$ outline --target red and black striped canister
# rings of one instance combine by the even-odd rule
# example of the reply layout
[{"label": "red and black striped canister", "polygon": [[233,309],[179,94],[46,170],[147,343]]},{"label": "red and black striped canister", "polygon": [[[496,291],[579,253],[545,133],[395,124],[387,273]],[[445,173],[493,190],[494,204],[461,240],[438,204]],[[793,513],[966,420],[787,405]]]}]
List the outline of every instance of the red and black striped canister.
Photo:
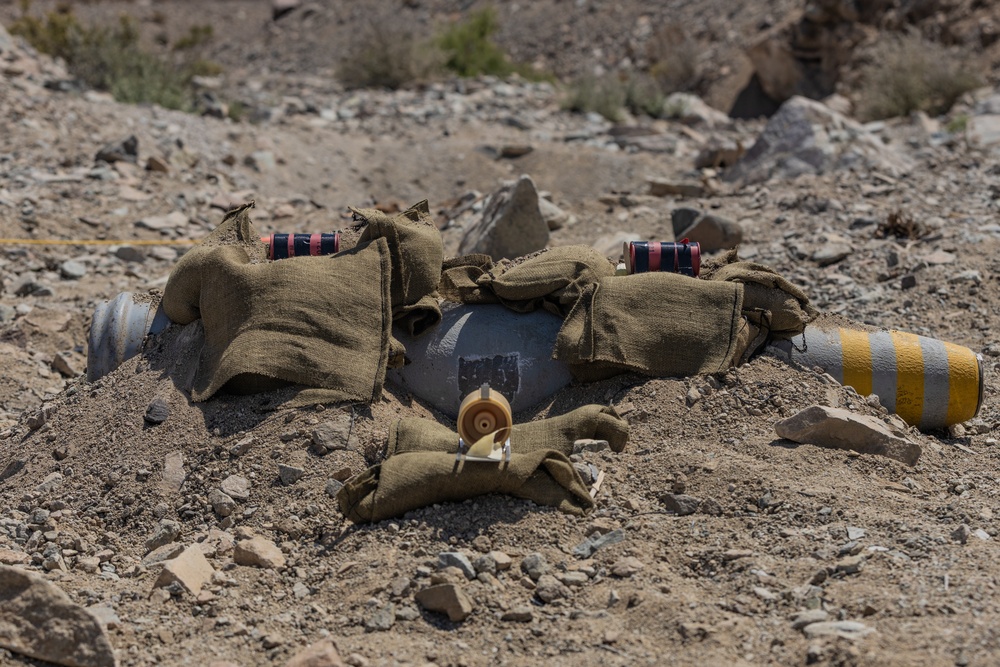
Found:
[{"label": "red and black striped canister", "polygon": [[335,254],[339,251],[340,235],[338,231],[334,233],[275,233],[268,236],[262,236],[260,241],[268,247],[268,258],[272,260],[282,259],[296,256],[321,255]]},{"label": "red and black striped canister", "polygon": [[629,274],[650,272],[672,272],[694,277],[698,276],[700,268],[700,244],[683,239],[679,242],[669,242],[635,241],[626,243],[623,250],[627,269]]}]

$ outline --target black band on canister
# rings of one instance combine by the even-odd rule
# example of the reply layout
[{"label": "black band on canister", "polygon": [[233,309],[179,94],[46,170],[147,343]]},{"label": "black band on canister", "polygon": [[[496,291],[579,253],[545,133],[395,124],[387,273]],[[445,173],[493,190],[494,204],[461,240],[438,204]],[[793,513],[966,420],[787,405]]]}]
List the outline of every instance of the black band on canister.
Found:
[{"label": "black band on canister", "polygon": [[294,256],[311,256],[334,254],[339,252],[340,233],[298,233],[294,234],[282,233],[277,233],[261,237],[261,241],[268,247],[268,258],[272,260],[283,259]]},{"label": "black band on canister", "polygon": [[[630,274],[661,271],[678,273],[697,278],[700,268],[700,245],[696,242],[692,243],[685,239],[680,242],[653,242],[639,241],[629,242],[627,257],[630,261],[626,264]],[[657,262],[650,258],[658,258]]]}]

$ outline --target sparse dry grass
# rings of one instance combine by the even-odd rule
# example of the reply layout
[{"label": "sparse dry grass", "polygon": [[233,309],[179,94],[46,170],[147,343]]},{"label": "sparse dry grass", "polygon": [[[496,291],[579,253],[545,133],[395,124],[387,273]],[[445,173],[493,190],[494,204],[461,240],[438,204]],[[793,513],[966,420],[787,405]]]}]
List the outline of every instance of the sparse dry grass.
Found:
[{"label": "sparse dry grass", "polygon": [[862,82],[859,92],[859,115],[866,120],[903,116],[919,110],[934,116],[946,113],[962,94],[982,85],[982,80],[965,58],[940,44],[928,41],[915,32],[903,35],[884,36],[872,52],[871,60],[862,70]]}]

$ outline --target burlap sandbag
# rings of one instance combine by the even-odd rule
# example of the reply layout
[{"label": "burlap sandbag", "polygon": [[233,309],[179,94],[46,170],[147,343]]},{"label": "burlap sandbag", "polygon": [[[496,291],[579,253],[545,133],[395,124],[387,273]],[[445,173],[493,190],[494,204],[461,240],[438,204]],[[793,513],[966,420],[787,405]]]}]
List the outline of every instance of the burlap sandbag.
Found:
[{"label": "burlap sandbag", "polygon": [[598,252],[586,246],[562,246],[545,250],[516,262],[491,280],[491,289],[504,305],[519,312],[527,312],[543,308],[561,317],[566,317],[586,288],[594,286],[600,279],[615,275],[615,267]]},{"label": "burlap sandbag", "polygon": [[499,302],[517,312],[528,312],[543,308],[563,318],[568,314],[585,289],[605,277],[614,276],[614,266],[598,252],[586,246],[559,246],[511,261],[504,261],[494,264],[486,255],[472,255],[450,261],[443,272],[440,293],[446,299],[468,304]]},{"label": "burlap sandbag", "polygon": [[[417,451],[397,454],[349,480],[339,492],[337,498],[343,513],[354,522],[378,521],[400,516],[409,511],[441,502],[456,502],[491,493],[507,494],[533,501],[540,505],[556,507],[564,512],[581,515],[591,508],[594,503],[573,465],[564,454],[551,450],[540,450],[535,452],[513,453],[509,463],[480,462],[468,461],[457,463],[453,453]],[[458,435],[453,433],[456,444]]]},{"label": "burlap sandbag", "polygon": [[438,291],[441,297],[449,301],[471,305],[500,303],[493,291],[490,284],[493,277],[486,277],[495,265],[491,257],[485,254],[470,254],[444,260]]},{"label": "burlap sandbag", "polygon": [[[510,436],[512,452],[520,453],[544,450],[555,450],[567,455],[571,454],[573,443],[581,439],[594,439],[607,440],[612,450],[618,453],[624,449],[629,433],[629,425],[613,408],[599,405],[586,405],[563,415],[514,425]],[[423,419],[401,419],[390,427],[388,446],[388,455],[417,451],[430,451],[455,453],[459,438],[456,432],[443,425]]]},{"label": "burlap sandbag", "polygon": [[790,338],[802,333],[807,323],[816,317],[817,311],[810,304],[805,292],[765,265],[750,262],[736,261],[714,269],[710,280],[736,282],[744,285],[743,311],[748,318],[773,338]]},{"label": "burlap sandbag", "polygon": [[580,379],[593,379],[594,370],[605,376],[617,370],[634,371],[657,376],[686,376],[724,371],[731,365],[738,352],[738,332],[742,321],[743,287],[740,283],[707,281],[670,273],[647,273],[635,275],[606,277],[585,292],[565,321],[557,339],[554,358],[566,362]]},{"label": "burlap sandbag", "polygon": [[187,252],[175,267],[164,290],[162,305],[170,320],[183,325],[201,317],[206,335],[192,389],[193,400],[205,401],[223,387],[238,393],[251,393],[287,383],[325,389],[323,400],[371,401],[381,393],[391,345],[390,254],[386,239],[377,239],[334,256],[296,257],[273,262],[255,262],[250,256],[257,251],[253,241],[256,234],[244,209],[228,217],[207,242]]},{"label": "burlap sandbag", "polygon": [[441,315],[436,299],[426,297],[435,293],[441,276],[443,257],[443,249],[440,233],[431,219],[427,200],[423,201],[392,217],[376,209],[351,208],[354,218],[363,228],[358,245],[383,237],[387,241],[391,257],[392,271],[391,292],[393,315],[410,333],[419,334],[440,321]]}]

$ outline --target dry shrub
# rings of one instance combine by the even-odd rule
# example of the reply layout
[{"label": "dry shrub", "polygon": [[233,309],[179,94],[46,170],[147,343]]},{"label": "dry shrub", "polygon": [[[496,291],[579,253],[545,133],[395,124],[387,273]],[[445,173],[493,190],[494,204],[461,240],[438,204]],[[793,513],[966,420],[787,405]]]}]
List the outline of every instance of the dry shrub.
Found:
[{"label": "dry shrub", "polygon": [[697,41],[690,38],[682,26],[671,23],[660,27],[651,38],[647,46],[647,57],[650,64],[649,74],[657,83],[661,92],[665,94],[676,92],[691,92],[696,90],[700,82],[701,74],[699,63],[701,48]]},{"label": "dry shrub", "polygon": [[885,221],[879,224],[875,234],[877,238],[887,238],[891,237],[914,240],[925,236],[928,232],[927,227],[907,212],[899,209],[889,213]]},{"label": "dry shrub", "polygon": [[384,3],[371,17],[355,40],[352,49],[338,63],[338,77],[347,88],[386,88],[395,90],[410,84],[430,80],[442,69],[445,59],[444,54],[434,46],[431,40],[414,32],[414,25],[396,12]]},{"label": "dry shrub", "polygon": [[617,74],[606,74],[601,76],[585,75],[575,80],[571,85],[563,105],[566,110],[583,113],[597,113],[611,121],[616,122],[621,120],[628,96],[626,83]]},{"label": "dry shrub", "polygon": [[959,97],[966,92],[982,85],[980,77],[962,56],[937,43],[926,40],[917,33],[884,36],[873,49],[870,62],[861,69],[862,82],[859,94],[859,115],[866,121],[907,115],[918,110],[936,116],[947,112]]}]

